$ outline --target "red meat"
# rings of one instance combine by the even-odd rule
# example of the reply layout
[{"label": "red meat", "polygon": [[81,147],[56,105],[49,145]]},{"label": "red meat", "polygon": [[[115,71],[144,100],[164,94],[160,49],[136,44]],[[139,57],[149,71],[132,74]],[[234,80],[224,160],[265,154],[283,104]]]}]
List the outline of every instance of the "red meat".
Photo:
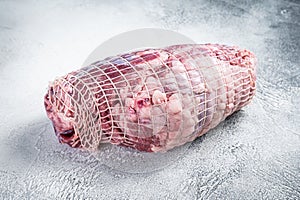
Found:
[{"label": "red meat", "polygon": [[201,45],[193,44],[171,46],[161,49],[148,49],[110,57],[68,74],[55,80],[50,86],[45,98],[45,106],[48,116],[52,121],[56,135],[61,143],[66,143],[73,147],[80,147],[90,149],[97,149],[101,143],[109,142],[114,144],[131,147],[142,151],[152,152],[165,151],[193,140],[214,127],[228,116],[248,104],[254,95],[256,78],[255,71],[256,59],[252,52],[234,47],[215,44],[207,44]]}]

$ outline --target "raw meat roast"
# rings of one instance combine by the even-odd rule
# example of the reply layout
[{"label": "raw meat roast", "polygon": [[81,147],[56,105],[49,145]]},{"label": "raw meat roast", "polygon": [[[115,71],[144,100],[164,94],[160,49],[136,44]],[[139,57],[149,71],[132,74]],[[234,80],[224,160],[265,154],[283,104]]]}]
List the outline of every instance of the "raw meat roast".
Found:
[{"label": "raw meat roast", "polygon": [[45,106],[48,116],[52,121],[56,135],[61,143],[66,143],[73,147],[79,147],[94,150],[98,148],[101,143],[110,143],[130,147],[141,151],[152,152],[165,151],[193,140],[214,127],[228,116],[248,104],[254,95],[256,78],[255,71],[256,60],[254,55],[249,51],[230,46],[214,44],[185,44],[156,49],[147,49],[124,54],[104,59],[59,78],[52,82],[45,97]]}]

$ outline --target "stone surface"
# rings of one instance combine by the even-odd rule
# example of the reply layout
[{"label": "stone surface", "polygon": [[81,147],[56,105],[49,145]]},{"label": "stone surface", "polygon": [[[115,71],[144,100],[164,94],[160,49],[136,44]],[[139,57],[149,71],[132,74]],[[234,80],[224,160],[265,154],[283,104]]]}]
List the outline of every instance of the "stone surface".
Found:
[{"label": "stone surface", "polygon": [[[0,5],[0,180],[0,199],[209,199],[300,199],[300,78],[299,57],[300,7],[299,1],[258,1],[203,1],[123,1],[54,1],[44,2],[31,0],[27,1],[11,1],[1,0]],[[48,81],[80,67],[90,52],[107,39],[122,32],[144,27],[154,27],[174,30],[186,35],[198,43],[209,43],[234,44],[253,51],[258,56],[258,90],[253,102],[226,120],[207,134],[173,152],[162,155],[143,154],[119,147],[104,146],[100,154],[96,156],[58,143],[43,107],[43,96],[47,88]],[[156,162],[146,162],[151,159]]]}]

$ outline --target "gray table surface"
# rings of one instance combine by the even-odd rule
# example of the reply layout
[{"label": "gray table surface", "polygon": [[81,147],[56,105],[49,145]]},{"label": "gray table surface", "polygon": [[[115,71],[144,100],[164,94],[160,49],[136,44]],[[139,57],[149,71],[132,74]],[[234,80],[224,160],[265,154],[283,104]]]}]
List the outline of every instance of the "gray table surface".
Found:
[{"label": "gray table surface", "polygon": [[[207,1],[94,1],[90,0],[60,1],[12,1],[0,0],[0,7],[0,195],[0,199],[300,199],[300,68],[299,64],[300,18],[300,2],[295,0],[277,1],[243,1],[239,0]],[[117,147],[104,147],[97,159],[90,154],[59,144],[55,138],[51,124],[44,113],[43,98],[49,80],[80,67],[90,52],[100,44],[112,36],[125,31],[146,27],[153,27],[174,30],[186,35],[198,43],[220,43],[237,45],[253,51],[258,56],[258,88],[256,96],[251,104],[229,118],[207,134],[191,143],[162,155],[148,155]],[[147,161],[148,157],[153,163]]]}]

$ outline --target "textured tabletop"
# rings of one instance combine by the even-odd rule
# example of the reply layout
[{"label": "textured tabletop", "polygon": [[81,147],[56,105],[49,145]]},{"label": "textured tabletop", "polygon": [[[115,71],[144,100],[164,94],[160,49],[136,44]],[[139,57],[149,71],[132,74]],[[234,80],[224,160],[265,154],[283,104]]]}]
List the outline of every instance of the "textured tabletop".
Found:
[{"label": "textured tabletop", "polygon": [[[300,199],[300,68],[299,64],[300,42],[300,6],[299,1],[292,0],[280,1],[212,1],[108,1],[54,1],[44,2],[31,0],[27,1],[11,1],[1,0],[0,5],[0,181],[0,199],[240,199]],[[141,153],[130,149],[108,145],[103,145],[97,153],[93,154],[59,144],[44,109],[43,98],[49,81],[80,67],[90,53],[100,44],[116,34],[135,29],[148,27],[159,28],[177,31],[191,38],[197,43],[218,43],[238,46],[251,50],[258,57],[257,92],[253,102],[227,119],[205,135],[192,142],[164,154],[153,154]]]}]

